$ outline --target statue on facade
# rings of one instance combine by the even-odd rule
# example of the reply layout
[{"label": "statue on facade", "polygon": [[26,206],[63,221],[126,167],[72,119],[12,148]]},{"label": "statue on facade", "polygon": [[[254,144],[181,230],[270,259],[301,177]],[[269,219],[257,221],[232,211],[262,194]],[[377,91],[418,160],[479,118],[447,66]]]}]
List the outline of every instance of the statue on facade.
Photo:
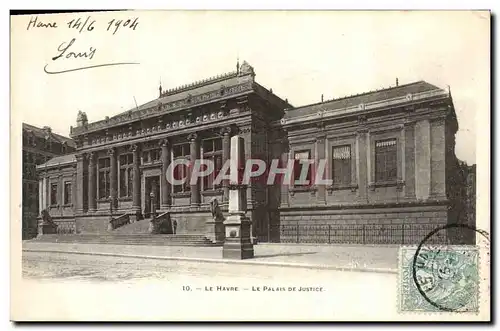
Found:
[{"label": "statue on facade", "polygon": [[50,234],[54,234],[57,233],[57,225],[52,219],[47,209],[43,209],[40,214],[41,214],[41,222],[39,222],[38,227],[38,235]]},{"label": "statue on facade", "polygon": [[245,61],[244,60],[240,67],[238,73],[239,75],[250,74],[255,76],[254,68]]},{"label": "statue on facade", "polygon": [[80,110],[78,111],[77,120],[77,126],[83,126],[88,124],[88,121],[86,113]]},{"label": "statue on facade", "polygon": [[212,216],[212,217],[214,220],[215,221],[224,221],[224,217],[223,215],[217,199],[218,198],[213,198],[210,203],[210,208]]}]

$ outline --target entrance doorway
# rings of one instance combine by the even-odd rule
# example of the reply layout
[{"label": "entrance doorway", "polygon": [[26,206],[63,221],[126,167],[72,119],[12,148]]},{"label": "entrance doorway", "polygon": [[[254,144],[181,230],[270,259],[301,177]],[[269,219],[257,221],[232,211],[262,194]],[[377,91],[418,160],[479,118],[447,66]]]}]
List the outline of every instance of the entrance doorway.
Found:
[{"label": "entrance doorway", "polygon": [[[153,209],[158,210],[160,209],[160,191],[159,176],[150,176],[145,178],[145,194],[144,199],[145,203],[144,216],[146,218],[151,218]],[[151,193],[153,193],[154,199],[154,204],[151,198]]]}]

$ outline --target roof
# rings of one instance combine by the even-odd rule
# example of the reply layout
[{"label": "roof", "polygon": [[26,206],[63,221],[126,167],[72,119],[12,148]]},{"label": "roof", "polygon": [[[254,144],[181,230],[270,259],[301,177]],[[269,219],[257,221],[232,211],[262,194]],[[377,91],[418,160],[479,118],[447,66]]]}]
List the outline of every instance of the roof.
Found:
[{"label": "roof", "polygon": [[74,148],[76,147],[75,143],[71,138],[60,135],[53,132],[52,131],[49,127],[40,128],[26,123],[22,123],[22,128],[27,131],[31,133],[35,136],[42,139],[46,139],[47,133],[50,133],[50,136],[55,140],[61,143],[67,142],[65,143],[70,147]]},{"label": "roof", "polygon": [[164,91],[155,99],[143,104],[111,117],[107,117],[103,120],[91,122],[84,126],[71,127],[71,136],[77,136],[89,132],[101,130],[105,128],[128,123],[143,119],[161,116],[185,109],[200,106],[207,103],[211,103],[256,92],[262,94],[267,100],[281,109],[292,106],[285,101],[255,82],[255,73],[253,68],[245,60],[237,70]]},{"label": "roof", "polygon": [[419,81],[412,83],[391,87],[385,89],[367,92],[355,95],[348,96],[313,104],[303,106],[291,109],[286,112],[284,118],[286,119],[314,114],[319,111],[330,110],[338,110],[379,101],[397,98],[406,96],[409,94],[414,94],[434,90],[441,90],[441,89],[424,81]]},{"label": "roof", "polygon": [[234,71],[229,73],[214,77],[187,85],[182,86],[165,91],[160,98],[155,99],[114,116],[110,118],[118,117],[131,111],[135,112],[157,106],[159,104],[165,104],[185,99],[190,96],[194,97],[220,88],[222,85],[227,88],[228,87],[235,86],[249,81],[248,76],[238,75],[238,72]]},{"label": "roof", "polygon": [[54,157],[45,163],[43,164],[37,165],[37,169],[51,167],[68,164],[76,163],[76,158],[75,153],[71,153],[73,154],[68,154]]}]

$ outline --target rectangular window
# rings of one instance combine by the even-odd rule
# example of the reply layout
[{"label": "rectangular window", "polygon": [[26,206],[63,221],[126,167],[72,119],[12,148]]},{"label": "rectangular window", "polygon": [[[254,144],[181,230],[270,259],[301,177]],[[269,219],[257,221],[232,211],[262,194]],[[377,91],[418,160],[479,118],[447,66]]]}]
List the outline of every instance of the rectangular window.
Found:
[{"label": "rectangular window", "polygon": [[71,182],[65,182],[64,185],[64,204],[66,205],[71,204],[72,198],[72,186]]},{"label": "rectangular window", "polygon": [[50,197],[50,205],[57,205],[58,201],[57,200],[57,193],[58,185],[57,183],[53,183],[51,184]]},{"label": "rectangular window", "polygon": [[207,175],[203,177],[203,190],[211,190],[218,189],[222,187],[222,183],[218,183],[218,185],[214,185],[214,181],[222,168],[222,138],[216,138],[214,139],[207,139],[203,141],[203,159],[209,160],[213,163],[214,167],[214,171]]},{"label": "rectangular window", "polygon": [[119,197],[132,197],[132,176],[133,158],[133,154],[121,154],[119,160],[120,164],[119,175]]},{"label": "rectangular window", "polygon": [[380,182],[393,181],[397,180],[397,143],[396,139],[388,139],[384,140],[380,140],[375,142],[375,178],[376,182]]},{"label": "rectangular window", "polygon": [[99,199],[107,199],[110,195],[110,159],[108,158],[102,158],[98,160],[98,191]]},{"label": "rectangular window", "polygon": [[[190,192],[190,175],[189,166],[186,164],[177,164],[173,170],[173,175],[174,179],[179,180],[186,178],[186,180],[184,184],[173,185],[173,192],[175,193]],[[188,142],[184,144],[174,145],[173,148],[174,159],[177,160],[181,159],[190,160],[190,146]]]},{"label": "rectangular window", "polygon": [[333,186],[343,186],[351,184],[351,145],[346,145],[344,146],[335,146],[332,153],[333,157],[332,167],[333,175]]},{"label": "rectangular window", "polygon": [[[311,179],[311,165],[305,162],[302,163],[301,160],[309,160],[310,158],[310,151],[297,151],[294,155],[294,166],[293,170],[294,182],[294,186],[308,186],[312,183],[310,183]],[[302,169],[307,166],[307,175],[305,179],[309,183],[307,184],[303,183],[299,183],[300,175],[301,177]]]}]

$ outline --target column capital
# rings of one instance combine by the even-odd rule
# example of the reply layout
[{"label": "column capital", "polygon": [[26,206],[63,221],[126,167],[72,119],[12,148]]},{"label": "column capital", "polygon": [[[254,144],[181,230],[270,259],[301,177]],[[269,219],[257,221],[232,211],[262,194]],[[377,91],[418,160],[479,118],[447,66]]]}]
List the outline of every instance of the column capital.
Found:
[{"label": "column capital", "polygon": [[251,132],[252,127],[251,124],[246,124],[238,126],[238,130],[237,133],[239,134],[243,134]]},{"label": "column capital", "polygon": [[223,136],[230,136],[235,132],[234,127],[230,126],[226,126],[220,129],[220,134]]},{"label": "column capital", "polygon": [[192,142],[196,141],[199,137],[198,134],[194,133],[192,133],[188,135],[187,139]]},{"label": "column capital", "polygon": [[362,127],[358,127],[356,131],[359,134],[364,134],[369,132],[369,129],[367,127],[361,126]]},{"label": "column capital", "polygon": [[107,154],[110,156],[115,156],[116,153],[115,148],[110,148],[107,150]]},{"label": "column capital", "polygon": [[134,144],[130,145],[129,149],[131,152],[135,152],[139,151],[139,146],[137,144]]},{"label": "column capital", "polygon": [[76,154],[75,157],[77,161],[83,161],[85,158],[85,154]]},{"label": "column capital", "polygon": [[[159,143],[160,147],[167,147],[171,146],[170,140],[167,138],[160,140]],[[189,140],[189,137],[188,138]]]},{"label": "column capital", "polygon": [[96,153],[94,152],[90,152],[86,154],[87,159],[91,162],[94,162],[96,157]]}]

